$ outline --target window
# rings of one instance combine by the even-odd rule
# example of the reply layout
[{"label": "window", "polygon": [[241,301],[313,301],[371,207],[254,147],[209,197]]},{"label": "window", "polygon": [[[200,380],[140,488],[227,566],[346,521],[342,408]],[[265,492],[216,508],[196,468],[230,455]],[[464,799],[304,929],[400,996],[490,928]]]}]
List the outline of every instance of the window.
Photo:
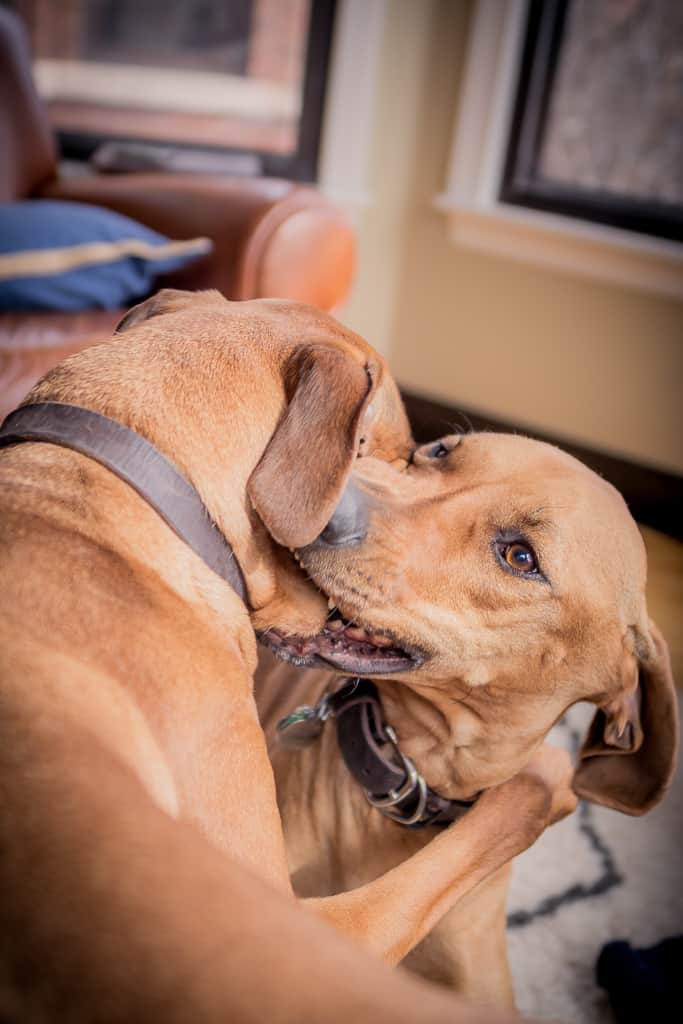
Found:
[{"label": "window", "polygon": [[535,0],[531,4],[501,191],[502,201],[549,211],[662,237],[683,241],[683,4],[664,0]]},{"label": "window", "polygon": [[682,4],[661,0],[475,0],[445,189],[434,201],[447,217],[453,243],[541,267],[683,298],[683,247],[680,243],[683,198],[681,80],[683,73]]},{"label": "window", "polygon": [[199,150],[204,154],[204,166],[211,166],[211,156],[233,154],[232,168],[250,173],[276,174],[302,180],[314,180],[335,0],[59,0],[13,0],[13,6],[28,24],[33,47],[35,77],[67,156],[86,158],[106,140],[126,141],[126,145],[109,146],[107,160],[154,162],[171,152],[197,164]]}]

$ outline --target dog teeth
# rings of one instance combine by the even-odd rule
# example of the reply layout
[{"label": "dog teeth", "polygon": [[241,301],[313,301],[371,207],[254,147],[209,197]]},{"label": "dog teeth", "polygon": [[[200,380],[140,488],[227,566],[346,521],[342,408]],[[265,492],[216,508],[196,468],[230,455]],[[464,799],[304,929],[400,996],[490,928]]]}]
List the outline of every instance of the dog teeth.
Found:
[{"label": "dog teeth", "polygon": [[369,632],[363,627],[347,626],[344,633],[345,637],[357,642],[369,644],[375,647],[387,649],[394,646],[393,641],[387,637],[382,635]]},{"label": "dog teeth", "polygon": [[333,598],[328,598],[328,607],[332,611],[325,624],[324,631],[328,634],[334,634],[334,640],[347,639],[360,644],[368,644],[374,647],[382,649],[394,648],[395,644],[393,640],[382,634],[373,632],[361,626],[347,624],[338,609]]}]

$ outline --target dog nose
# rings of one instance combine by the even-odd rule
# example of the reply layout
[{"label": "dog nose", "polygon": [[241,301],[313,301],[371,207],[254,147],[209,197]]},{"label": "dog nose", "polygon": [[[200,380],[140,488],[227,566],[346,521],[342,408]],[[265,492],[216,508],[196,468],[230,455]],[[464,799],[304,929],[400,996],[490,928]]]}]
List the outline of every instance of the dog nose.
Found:
[{"label": "dog nose", "polygon": [[343,547],[361,543],[367,536],[368,525],[367,504],[363,494],[350,482],[343,492],[342,497],[332,517],[323,531],[311,546]]}]

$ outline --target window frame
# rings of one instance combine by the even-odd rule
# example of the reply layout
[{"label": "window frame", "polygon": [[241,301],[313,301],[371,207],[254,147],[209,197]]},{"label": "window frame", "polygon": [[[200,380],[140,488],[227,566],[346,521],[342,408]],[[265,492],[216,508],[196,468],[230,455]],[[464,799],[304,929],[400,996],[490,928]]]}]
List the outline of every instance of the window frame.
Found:
[{"label": "window frame", "polygon": [[644,199],[607,191],[575,187],[539,177],[536,171],[548,113],[548,107],[557,70],[559,56],[571,0],[530,0],[525,37],[500,191],[500,201],[513,205],[548,211],[569,217],[675,241],[683,241],[683,207],[676,204]]},{"label": "window frame", "polygon": [[309,183],[317,181],[326,92],[328,83],[337,0],[311,0],[302,89],[302,101],[296,150],[287,155],[234,146],[204,146],[189,142],[148,139],[117,134],[58,131],[57,136],[61,158],[86,163],[102,143],[113,142],[138,146],[150,145],[202,154],[246,155],[254,159],[255,173]]}]

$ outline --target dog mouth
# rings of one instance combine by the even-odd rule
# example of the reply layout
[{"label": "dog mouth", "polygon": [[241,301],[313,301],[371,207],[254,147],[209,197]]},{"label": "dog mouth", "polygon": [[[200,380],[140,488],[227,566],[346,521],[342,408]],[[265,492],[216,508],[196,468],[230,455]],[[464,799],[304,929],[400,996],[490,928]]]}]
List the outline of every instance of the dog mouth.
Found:
[{"label": "dog mouth", "polygon": [[410,649],[387,634],[373,631],[345,619],[335,607],[319,634],[309,637],[283,634],[273,628],[260,632],[258,640],[284,661],[303,667],[327,667],[351,675],[391,674],[408,671],[419,667],[424,660],[424,655],[414,649]]}]

